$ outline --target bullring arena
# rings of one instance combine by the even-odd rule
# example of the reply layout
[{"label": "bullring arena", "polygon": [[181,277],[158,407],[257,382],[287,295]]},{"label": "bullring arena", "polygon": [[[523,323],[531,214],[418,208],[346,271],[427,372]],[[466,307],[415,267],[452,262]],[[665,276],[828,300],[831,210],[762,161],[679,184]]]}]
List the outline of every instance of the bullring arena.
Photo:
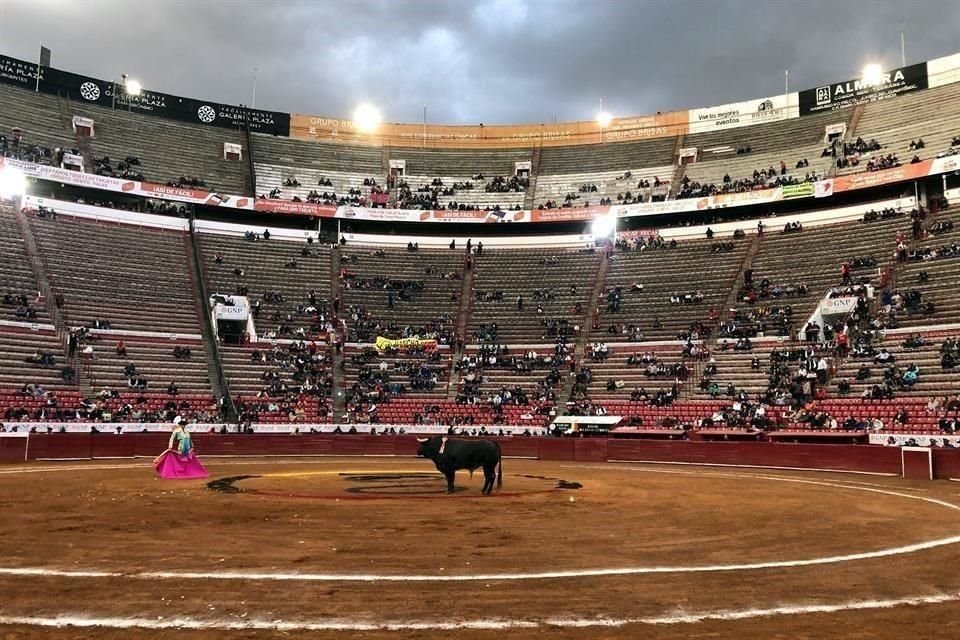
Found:
[{"label": "bullring arena", "polygon": [[[53,66],[45,46],[38,62],[0,55],[0,640],[386,638],[904,639],[960,636],[960,214],[960,53],[889,68],[870,63],[858,77],[728,104],[583,121],[500,125],[386,124],[369,104],[352,119],[239,106],[155,91],[125,74],[119,82]],[[482,496],[483,468],[497,451],[503,485]],[[437,438],[434,459],[417,456],[424,437]],[[453,491],[440,471],[461,465]]]},{"label": "bullring arena", "polygon": [[[960,586],[954,566],[960,541],[960,502],[954,483],[904,480],[892,474],[599,461],[606,457],[649,458],[667,453],[645,444],[590,441],[504,442],[504,462],[504,488],[490,497],[479,496],[480,478],[461,473],[453,496],[428,461],[407,456],[417,445],[410,437],[389,442],[361,436],[354,443],[297,443],[298,447],[384,450],[391,445],[398,455],[206,457],[211,479],[170,482],[155,479],[148,460],[42,461],[0,469],[5,550],[0,585],[6,595],[1,621],[8,638],[162,638],[177,628],[178,638],[372,637],[531,637],[816,638],[828,627],[831,637],[898,638],[948,636],[956,626]],[[140,447],[163,447],[159,436],[146,436]],[[227,447],[199,435],[197,448]],[[116,442],[95,445],[105,452],[121,453]],[[771,462],[790,462],[779,452],[766,452]]]}]

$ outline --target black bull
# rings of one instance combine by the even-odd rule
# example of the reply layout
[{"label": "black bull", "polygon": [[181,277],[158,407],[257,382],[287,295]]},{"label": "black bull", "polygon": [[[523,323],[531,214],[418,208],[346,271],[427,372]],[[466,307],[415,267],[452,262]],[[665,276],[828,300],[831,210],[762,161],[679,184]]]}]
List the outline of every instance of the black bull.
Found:
[{"label": "black bull", "polygon": [[419,446],[417,455],[432,460],[437,468],[447,479],[447,493],[453,493],[456,470],[468,469],[471,473],[482,466],[485,480],[482,493],[488,495],[492,492],[495,479],[499,490],[502,486],[502,459],[500,446],[496,442],[484,440],[461,440],[442,437],[433,437],[429,438],[418,438]]}]

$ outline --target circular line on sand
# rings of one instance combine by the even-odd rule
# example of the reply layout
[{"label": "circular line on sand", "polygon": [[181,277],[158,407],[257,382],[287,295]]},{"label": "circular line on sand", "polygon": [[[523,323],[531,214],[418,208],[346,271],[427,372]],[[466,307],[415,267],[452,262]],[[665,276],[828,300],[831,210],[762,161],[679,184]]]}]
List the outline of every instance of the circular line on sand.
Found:
[{"label": "circular line on sand", "polygon": [[177,617],[156,619],[132,617],[97,617],[85,615],[30,616],[0,615],[0,625],[17,625],[59,628],[98,628],[168,630],[220,630],[302,632],[306,631],[389,632],[477,630],[541,629],[560,628],[618,628],[634,625],[657,626],[692,624],[707,621],[737,621],[788,615],[824,614],[853,611],[888,609],[905,606],[933,605],[960,601],[959,593],[946,593],[882,600],[865,600],[826,604],[813,603],[782,605],[777,607],[670,614],[646,617],[557,617],[538,619],[486,618],[462,620],[380,621],[373,619],[271,620],[239,617],[212,619]]},{"label": "circular line on sand", "polygon": [[[912,544],[867,552],[807,559],[734,564],[673,566],[622,567],[540,572],[525,572],[455,575],[415,574],[360,574],[326,573],[227,571],[190,572],[178,571],[161,571],[123,572],[99,570],[66,570],[37,567],[0,567],[0,576],[33,576],[79,578],[107,578],[185,580],[324,582],[437,582],[506,581],[559,579],[654,574],[730,572],[802,567],[843,563],[908,554],[960,543],[960,535]],[[584,466],[579,468],[610,470],[614,469],[653,473],[748,479],[765,479],[774,481],[830,487],[892,496],[929,503],[960,511],[960,506],[937,499],[882,489],[791,477],[782,477],[758,474],[714,473],[629,467]]]}]

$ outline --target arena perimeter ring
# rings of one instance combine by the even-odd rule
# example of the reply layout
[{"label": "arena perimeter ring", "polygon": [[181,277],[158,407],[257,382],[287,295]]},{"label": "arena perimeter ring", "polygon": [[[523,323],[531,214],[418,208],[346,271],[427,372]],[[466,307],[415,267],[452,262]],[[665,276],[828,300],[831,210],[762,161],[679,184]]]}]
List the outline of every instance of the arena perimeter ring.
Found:
[{"label": "arena perimeter ring", "polygon": [[[565,637],[738,637],[844,637],[899,638],[943,635],[960,616],[960,579],[953,567],[960,556],[960,514],[955,485],[831,474],[559,463],[506,459],[503,494],[476,500],[483,477],[458,474],[456,495],[432,495],[442,482],[427,461],[348,459],[207,462],[214,480],[244,476],[238,493],[211,492],[206,481],[157,482],[146,464],[35,465],[0,470],[0,533],[6,549],[0,564],[0,638],[160,638],[179,628],[178,638],[274,638],[309,631],[309,637],[410,637],[439,637],[454,629],[458,638],[488,637],[508,629],[511,637],[539,637],[546,631]],[[373,485],[375,493],[358,500],[354,488]],[[583,487],[558,490],[559,481]]]}]

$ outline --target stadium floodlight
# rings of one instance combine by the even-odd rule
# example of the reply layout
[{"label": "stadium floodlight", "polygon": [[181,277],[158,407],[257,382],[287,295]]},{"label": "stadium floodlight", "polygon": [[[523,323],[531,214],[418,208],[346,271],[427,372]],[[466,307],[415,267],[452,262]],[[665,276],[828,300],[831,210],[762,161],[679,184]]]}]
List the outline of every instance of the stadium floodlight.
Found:
[{"label": "stadium floodlight", "polygon": [[141,95],[142,91],[142,85],[137,80],[126,78],[125,81],[125,91],[127,95],[136,96]]},{"label": "stadium floodlight", "polygon": [[381,114],[376,108],[369,104],[364,103],[358,106],[354,112],[353,119],[356,126],[362,133],[370,133],[375,132],[381,122]]},{"label": "stadium floodlight", "polygon": [[15,167],[9,166],[2,166],[0,169],[0,199],[9,199],[9,200],[21,198],[26,192],[27,181],[24,173]]},{"label": "stadium floodlight", "polygon": [[602,129],[606,129],[611,123],[613,118],[611,114],[605,111],[602,111],[597,114],[596,120],[599,125]]},{"label": "stadium floodlight", "polygon": [[608,238],[614,235],[616,228],[617,219],[614,212],[610,211],[593,219],[591,226],[591,233],[595,239],[602,238]]},{"label": "stadium floodlight", "polygon": [[885,75],[882,67],[880,64],[872,63],[864,66],[862,73],[862,84],[866,86],[877,86],[883,84]]}]

